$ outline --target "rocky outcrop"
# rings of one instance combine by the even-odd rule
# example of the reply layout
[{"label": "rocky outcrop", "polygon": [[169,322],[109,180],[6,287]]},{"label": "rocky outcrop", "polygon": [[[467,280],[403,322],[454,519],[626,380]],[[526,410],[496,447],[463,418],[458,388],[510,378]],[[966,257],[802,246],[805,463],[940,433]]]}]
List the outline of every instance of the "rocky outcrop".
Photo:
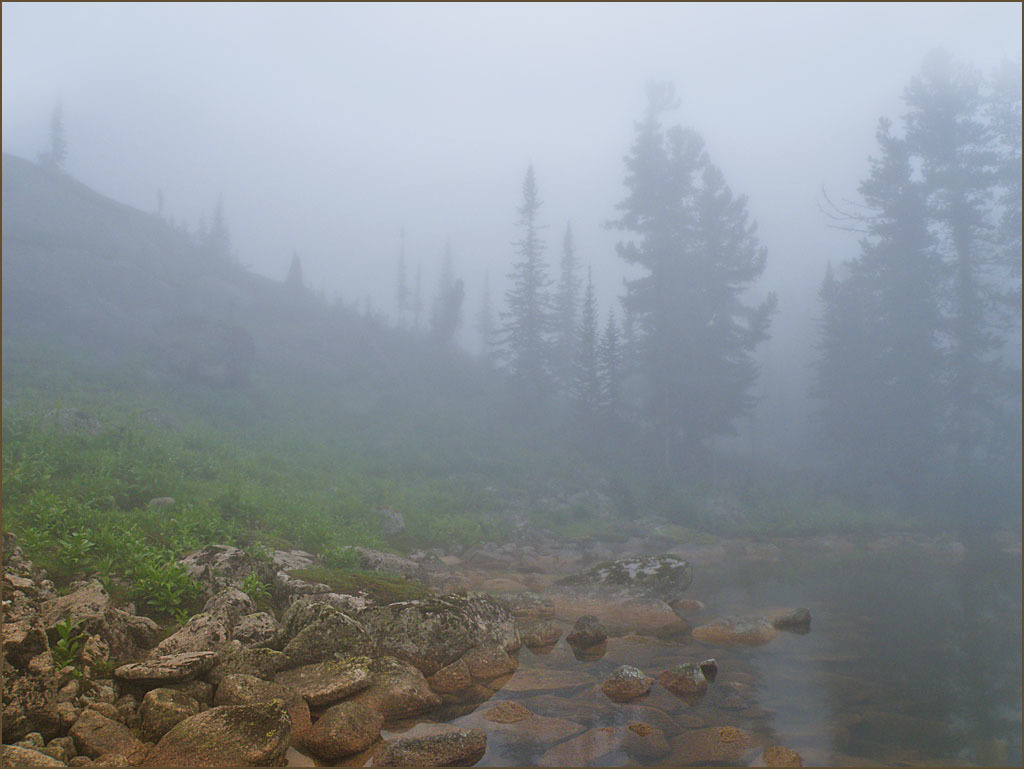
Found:
[{"label": "rocky outcrop", "polygon": [[363,616],[368,631],[375,640],[377,654],[393,656],[413,664],[425,675],[432,675],[442,668],[454,662],[474,647],[499,647],[510,653],[521,647],[521,641],[516,620],[504,605],[484,593],[471,593],[465,596],[455,595],[397,603],[371,610]]},{"label": "rocky outcrop", "polygon": [[386,656],[371,662],[372,681],[370,686],[356,695],[353,699],[380,713],[387,719],[403,718],[427,712],[441,704],[440,698],[432,691],[423,675],[413,666],[394,657]]},{"label": "rocky outcrop", "polygon": [[83,433],[89,435],[98,435],[104,431],[102,423],[94,416],[76,408],[62,408],[48,412],[43,418],[43,424],[50,427],[55,426],[65,433]]},{"label": "rocky outcrop", "polygon": [[150,653],[151,658],[187,653],[207,651],[215,651],[229,639],[229,632],[227,627],[224,623],[207,613],[200,613],[191,617],[186,624],[177,631],[159,643]]},{"label": "rocky outcrop", "polygon": [[556,582],[552,589],[556,591],[600,597],[605,599],[652,598],[668,601],[680,598],[692,582],[692,567],[686,560],[674,555],[664,555],[628,558],[602,563]]},{"label": "rocky outcrop", "polygon": [[[282,649],[291,666],[301,666],[332,659],[338,656],[346,657],[372,654],[376,645],[362,623],[326,604],[314,604],[307,606],[313,613],[314,618],[291,638]],[[297,618],[293,617],[291,625],[295,627]]]},{"label": "rocky outcrop", "polygon": [[272,563],[258,560],[241,549],[225,545],[211,545],[187,554],[179,561],[185,568],[189,575],[201,585],[204,595],[211,597],[227,587],[239,586],[248,575],[254,573],[263,581],[269,584],[273,581],[275,570]]},{"label": "rocky outcrop", "polygon": [[280,699],[260,704],[216,707],[182,721],[167,732],[150,752],[144,766],[277,766],[282,764],[290,741],[291,723],[285,704]]},{"label": "rocky outcrop", "polygon": [[365,750],[380,738],[380,732],[385,720],[380,713],[359,702],[343,702],[332,707],[323,713],[305,739],[305,746],[316,756],[325,760],[334,760]]}]

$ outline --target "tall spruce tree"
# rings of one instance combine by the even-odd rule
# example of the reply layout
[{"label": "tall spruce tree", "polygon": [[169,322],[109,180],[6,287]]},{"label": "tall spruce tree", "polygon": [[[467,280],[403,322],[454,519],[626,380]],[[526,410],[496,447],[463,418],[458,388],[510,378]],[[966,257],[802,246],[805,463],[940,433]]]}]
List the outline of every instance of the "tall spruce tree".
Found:
[{"label": "tall spruce tree", "polygon": [[605,419],[609,426],[614,427],[622,416],[621,391],[622,365],[622,353],[621,338],[614,310],[610,310],[605,328],[601,338],[598,353],[598,370],[601,386],[601,406]]},{"label": "tall spruce tree", "polygon": [[593,426],[600,411],[601,403],[601,385],[598,354],[597,306],[591,272],[588,268],[588,275],[581,308],[577,351],[574,357],[574,378],[571,393],[577,416],[586,428]]},{"label": "tall spruce tree", "polygon": [[502,313],[503,324],[499,336],[503,364],[519,395],[529,407],[538,407],[550,392],[550,349],[551,317],[550,282],[542,256],[545,245],[538,234],[542,226],[537,222],[540,205],[532,164],[528,169],[522,186],[523,201],[518,210],[519,218],[517,224],[521,235],[514,243],[519,258],[508,277],[512,284],[506,292],[506,311]]},{"label": "tall spruce tree", "polygon": [[641,367],[647,383],[646,418],[662,447],[666,471],[679,468],[682,452],[692,459],[706,452],[713,437],[734,431],[733,422],[754,405],[749,390],[758,372],[751,353],[765,337],[775,305],[774,295],[754,307],[744,303],[740,296],[764,270],[766,255],[756,236],[755,226],[747,221],[746,199],[733,197],[719,170],[710,163],[701,138],[693,129],[663,128],[660,116],[677,105],[671,84],[650,84],[646,116],[636,127],[636,139],[625,160],[627,196],[617,207],[620,215],[611,225],[630,233],[632,239],[617,246],[621,258],[645,269],[646,275],[627,282],[626,306],[635,314],[643,345]]},{"label": "tall spruce tree", "polygon": [[573,360],[577,346],[580,280],[578,275],[579,263],[576,254],[571,224],[567,224],[564,237],[558,284],[555,296],[554,316],[555,336],[553,348],[552,369],[557,384],[565,393],[570,389],[573,375]]},{"label": "tall spruce tree", "polygon": [[431,333],[435,341],[443,345],[451,344],[462,321],[462,306],[464,298],[464,282],[455,276],[452,247],[450,239],[446,243],[438,286],[433,305],[431,319]]},{"label": "tall spruce tree", "polygon": [[494,316],[490,298],[489,275],[485,271],[481,295],[481,302],[476,319],[476,327],[480,340],[480,355],[486,362],[490,363],[493,355],[495,328]]}]

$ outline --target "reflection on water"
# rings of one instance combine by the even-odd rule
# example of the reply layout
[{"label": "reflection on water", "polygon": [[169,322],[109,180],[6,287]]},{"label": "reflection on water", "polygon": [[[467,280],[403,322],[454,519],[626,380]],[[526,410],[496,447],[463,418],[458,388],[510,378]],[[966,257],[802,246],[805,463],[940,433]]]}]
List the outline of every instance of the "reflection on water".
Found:
[{"label": "reflection on water", "polygon": [[[968,548],[962,559],[907,548],[879,553],[785,554],[775,562],[706,565],[697,569],[690,593],[707,607],[691,618],[696,624],[724,615],[767,614],[776,608],[806,606],[812,610],[812,630],[806,634],[782,633],[770,643],[754,648],[721,648],[691,640],[680,644],[637,636],[610,638],[600,654],[580,657],[563,640],[542,655],[521,649],[519,670],[493,698],[467,712],[445,714],[447,723],[486,729],[489,747],[479,766],[557,764],[654,765],[690,757],[708,727],[734,726],[758,736],[761,744],[780,744],[798,751],[806,764],[1021,764],[1021,559],[981,546]],[[645,698],[623,705],[609,701],[599,683],[621,664],[634,665],[652,677],[681,662],[695,662],[714,656],[720,665],[717,680],[699,700],[686,703],[656,684]],[[506,700],[528,707],[533,719],[499,726],[484,719],[485,712]],[[734,761],[758,759],[759,749]]]}]

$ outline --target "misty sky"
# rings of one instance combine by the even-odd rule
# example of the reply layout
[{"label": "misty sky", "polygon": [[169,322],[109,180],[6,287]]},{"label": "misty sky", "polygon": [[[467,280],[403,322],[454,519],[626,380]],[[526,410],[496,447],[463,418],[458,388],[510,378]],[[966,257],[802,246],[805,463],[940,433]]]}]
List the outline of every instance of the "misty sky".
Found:
[{"label": "misty sky", "polygon": [[604,313],[621,288],[622,267],[613,249],[619,233],[603,228],[622,196],[623,158],[644,105],[644,84],[650,77],[675,81],[682,103],[674,118],[699,130],[734,192],[747,195],[770,257],[760,291],[777,290],[781,301],[774,345],[804,345],[824,264],[854,255],[856,237],[831,230],[819,209],[823,185],[835,199],[853,196],[873,150],[877,118],[901,115],[900,95],[930,49],[940,46],[989,72],[1002,58],[1020,59],[1020,3],[852,4],[491,4],[469,5],[79,4],[3,3],[3,150],[32,159],[45,147],[51,108],[61,99],[67,120],[69,173],[100,191],[144,210],[156,210],[157,189],[164,191],[165,212],[194,226],[222,194],[234,243],[244,263],[267,275],[283,279],[293,249],[300,253],[308,283],[351,304],[370,294],[376,307],[392,312],[399,227],[406,227],[410,276],[422,260],[425,298],[432,295],[444,240],[453,240],[457,272],[467,281],[467,317],[475,313],[485,268],[496,299],[511,262],[515,212],[527,163],[535,164],[552,267],[567,219],[573,221],[580,257],[594,266]]}]

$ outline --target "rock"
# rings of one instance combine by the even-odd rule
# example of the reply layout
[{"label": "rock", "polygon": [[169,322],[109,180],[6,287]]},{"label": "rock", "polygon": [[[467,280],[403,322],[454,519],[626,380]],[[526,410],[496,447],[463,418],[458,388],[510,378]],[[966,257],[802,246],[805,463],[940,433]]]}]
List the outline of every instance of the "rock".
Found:
[{"label": "rock", "polygon": [[144,743],[138,740],[125,725],[104,716],[90,708],[84,710],[69,732],[73,739],[78,753],[94,759],[104,754],[111,753],[119,754],[134,762],[139,762],[145,755],[147,748]]},{"label": "rock", "polygon": [[319,708],[339,701],[369,687],[372,677],[369,657],[354,657],[343,660],[330,660],[279,672],[275,677],[275,682],[292,688],[299,692],[310,707]]},{"label": "rock", "polygon": [[291,722],[285,705],[280,699],[258,704],[215,707],[180,722],[164,735],[145,761],[145,766],[277,766],[282,763],[290,742]]},{"label": "rock", "polygon": [[275,569],[272,565],[258,560],[241,549],[225,545],[211,545],[187,554],[179,561],[185,568],[190,576],[202,585],[204,595],[211,597],[222,589],[231,586],[239,586],[248,575],[255,573],[262,581],[269,583],[273,582]]},{"label": "rock", "polygon": [[610,699],[616,702],[624,702],[635,699],[647,693],[653,684],[653,679],[647,676],[640,670],[631,666],[623,665],[614,671],[602,684],[601,689]]},{"label": "rock", "polygon": [[557,623],[549,621],[540,621],[530,625],[525,629],[521,631],[521,636],[523,645],[531,649],[550,647],[555,645],[561,637],[563,632],[561,628]]},{"label": "rock", "polygon": [[572,630],[566,637],[567,642],[572,645],[582,647],[594,646],[605,641],[608,636],[606,628],[598,618],[592,615],[584,615],[577,619]]},{"label": "rock", "polygon": [[811,616],[809,609],[805,608],[799,608],[787,612],[781,613],[772,618],[772,624],[775,628],[800,633],[805,633],[810,630]]},{"label": "rock", "polygon": [[698,612],[703,610],[706,606],[701,601],[693,599],[681,598],[670,602],[670,605],[673,610],[679,612]]},{"label": "rock", "polygon": [[[196,700],[202,706],[208,706],[212,705],[214,696],[215,686],[207,681],[198,680],[194,680],[178,683],[167,684],[163,688],[170,689],[184,694]],[[201,710],[206,708],[201,707]]]},{"label": "rock", "polygon": [[585,700],[578,697],[564,697],[544,693],[520,701],[535,714],[551,717],[565,718],[588,727],[616,718],[616,713],[626,708],[637,707],[627,705],[623,706],[613,704],[605,698],[597,698],[589,697]]},{"label": "rock", "polygon": [[540,756],[536,764],[540,766],[585,766],[597,764],[602,757],[620,748],[625,737],[626,728],[608,726],[591,729],[550,749]]},{"label": "rock", "polygon": [[406,525],[403,515],[399,512],[389,507],[375,509],[374,512],[378,522],[385,535],[390,536],[394,536],[403,532]]},{"label": "rock", "polygon": [[441,669],[426,680],[434,692],[441,694],[450,694],[463,691],[472,685],[473,679],[468,666],[462,657],[455,662]]},{"label": "rock", "polygon": [[496,593],[503,594],[508,593],[529,592],[529,589],[521,583],[515,580],[503,577],[487,579],[480,586],[480,590],[490,593]]},{"label": "rock", "polygon": [[150,658],[155,658],[179,654],[209,651],[214,651],[229,639],[229,635],[226,625],[205,612],[192,616],[184,626],[158,644],[150,653]]},{"label": "rock", "polygon": [[140,706],[138,699],[133,694],[124,694],[113,704],[118,714],[117,720],[123,723],[131,729],[136,729],[141,727],[141,719],[137,713]]},{"label": "rock", "polygon": [[65,763],[76,756],[77,752],[75,747],[73,738],[69,736],[65,736],[52,739],[46,746],[50,750],[60,752],[59,756],[52,752],[47,754]]},{"label": "rock", "polygon": [[183,692],[167,688],[155,688],[146,693],[139,708],[139,714],[142,724],[142,735],[148,742],[156,742],[168,731],[179,722],[200,712],[200,704],[196,699]]},{"label": "rock", "polygon": [[92,435],[97,435],[103,432],[103,426],[96,417],[76,408],[62,408],[48,412],[43,419],[43,425],[48,426],[57,426],[61,431],[66,433],[77,432]]},{"label": "rock", "polygon": [[219,684],[222,678],[228,674],[237,673],[256,676],[265,680],[273,680],[276,674],[288,666],[288,658],[281,652],[263,647],[246,648],[237,639],[220,647],[217,652],[217,663],[208,673],[206,677],[213,685]]},{"label": "rock", "polygon": [[722,764],[732,766],[746,765],[753,756],[758,744],[756,736],[748,731],[731,726],[717,726],[706,728],[689,730],[669,740],[672,750],[664,763],[675,766],[688,766],[714,764]]},{"label": "rock", "polygon": [[257,609],[255,603],[251,597],[234,586],[223,589],[209,598],[203,608],[203,612],[223,624],[225,628],[231,629],[235,627],[242,616],[254,613]]},{"label": "rock", "polygon": [[662,730],[643,722],[628,724],[621,747],[629,754],[641,760],[648,761],[660,758],[668,754],[672,750]]},{"label": "rock", "polygon": [[291,666],[298,666],[311,664],[334,658],[338,655],[346,657],[368,655],[374,651],[375,644],[364,625],[330,606],[323,604],[313,604],[321,607],[318,617],[294,636],[285,646],[283,650]]},{"label": "rock", "polygon": [[461,658],[466,664],[471,677],[478,681],[489,681],[503,675],[515,672],[518,668],[518,660],[512,657],[502,648],[498,646],[490,646],[488,647],[477,647],[469,650]]},{"label": "rock", "polygon": [[563,592],[588,594],[603,598],[657,598],[663,600],[673,600],[679,598],[692,583],[692,567],[686,560],[674,555],[664,555],[628,558],[599,564],[588,569],[557,581],[552,589]]},{"label": "rock", "polygon": [[476,712],[466,720],[464,725],[482,728],[487,733],[501,738],[502,742],[528,746],[534,748],[550,745],[571,738],[585,731],[584,726],[564,718],[542,716],[534,713],[519,703],[506,701],[489,709],[483,713]]},{"label": "rock", "polygon": [[305,746],[320,759],[334,760],[366,749],[380,738],[380,732],[385,720],[380,713],[358,702],[342,702],[331,707],[323,713],[306,737]]},{"label": "rock", "polygon": [[664,671],[658,676],[658,683],[666,689],[679,697],[688,698],[702,695],[707,690],[708,682],[703,673],[700,665],[696,663],[684,663]]},{"label": "rock", "polygon": [[292,570],[305,568],[311,566],[315,563],[315,557],[311,554],[303,550],[298,549],[286,550],[275,550],[272,554],[272,563],[276,570]]},{"label": "rock", "polygon": [[461,657],[473,647],[497,646],[508,652],[516,651],[521,644],[517,623],[506,607],[486,594],[471,593],[465,596],[455,595],[396,603],[370,610],[364,616],[367,630],[377,642],[377,654],[390,655],[411,663],[425,675],[431,675]]},{"label": "rock", "polygon": [[593,677],[577,670],[553,670],[538,668],[531,668],[518,671],[503,687],[506,692],[546,692],[580,688],[594,685],[596,681]]},{"label": "rock", "polygon": [[374,766],[472,766],[482,758],[486,751],[486,734],[478,729],[466,729],[450,728],[435,734],[419,737],[403,737],[386,740],[374,758]]},{"label": "rock", "polygon": [[176,504],[176,500],[172,497],[159,497],[151,499],[147,504],[147,507],[151,509],[161,509],[171,507]]},{"label": "rock", "polygon": [[87,705],[87,709],[96,712],[109,719],[120,723],[120,712],[114,704],[107,702],[92,702]]},{"label": "rock", "polygon": [[718,669],[718,664],[716,659],[710,658],[699,663],[699,667],[705,678],[709,683],[713,683],[717,677]]},{"label": "rock", "polygon": [[240,641],[243,645],[252,647],[271,646],[276,642],[280,632],[280,627],[272,614],[265,612],[254,612],[241,617],[234,626],[232,633],[234,639]]},{"label": "rock", "polygon": [[351,551],[355,553],[359,567],[365,570],[384,572],[400,575],[412,579],[420,579],[422,575],[421,565],[410,559],[390,553],[356,546],[349,546],[341,549]]},{"label": "rock", "polygon": [[48,640],[40,622],[36,621],[22,620],[15,622],[5,622],[2,627],[3,639],[3,654],[8,664],[17,668],[26,669],[32,658],[49,651]]},{"label": "rock", "polygon": [[371,662],[372,681],[370,686],[356,695],[353,699],[379,712],[387,719],[396,719],[425,713],[441,704],[440,698],[432,692],[423,675],[413,666],[394,657],[386,656]]},{"label": "rock", "polygon": [[140,662],[123,665],[114,671],[115,678],[129,682],[158,685],[169,682],[179,682],[192,679],[211,669],[218,662],[218,653],[211,651],[199,651],[155,658]]},{"label": "rock", "polygon": [[2,683],[2,700],[3,704],[2,721],[4,739],[14,742],[33,732],[38,732],[46,739],[56,738],[61,727],[60,707],[68,703],[57,703],[57,678],[50,653],[46,652],[32,658],[23,670],[11,668],[4,671]]},{"label": "rock", "polygon": [[292,727],[292,740],[302,739],[312,725],[309,706],[301,693],[294,688],[280,683],[272,683],[252,676],[241,674],[231,674],[223,678],[216,690],[214,706],[235,705],[252,705],[277,699],[284,702],[290,716]]},{"label": "rock", "polygon": [[91,766],[93,765],[93,761],[89,758],[84,756],[77,756],[68,762],[68,766],[76,767]]},{"label": "rock", "polygon": [[66,766],[66,763],[36,750],[4,744],[0,753],[0,765],[9,767],[26,766]]},{"label": "rock", "polygon": [[692,632],[694,639],[708,644],[720,646],[758,646],[769,642],[776,636],[777,631],[768,620],[760,617],[726,617],[694,628]]},{"label": "rock", "polygon": [[289,606],[282,624],[282,634],[289,638],[293,636],[307,624],[295,619],[289,626],[288,620],[289,612],[303,612],[304,608],[314,603],[321,603],[326,604],[354,618],[375,604],[368,597],[331,592],[329,587],[327,591],[310,594],[293,595],[289,597]]},{"label": "rock", "polygon": [[782,746],[770,746],[764,750],[761,758],[765,765],[771,767],[803,767],[802,759],[797,752]]},{"label": "rock", "polygon": [[40,733],[36,732],[32,732],[24,736],[22,740],[17,743],[17,746],[29,749],[39,750],[43,748],[45,744],[44,739]]},{"label": "rock", "polygon": [[67,595],[48,600],[40,607],[40,616],[47,633],[55,637],[57,624],[66,620],[76,624],[79,632],[99,637],[106,643],[111,657],[116,660],[130,659],[138,655],[139,651],[150,647],[154,644],[159,633],[159,627],[151,619],[128,614],[112,607],[108,592],[98,580],[92,580]]},{"label": "rock", "polygon": [[114,753],[107,753],[98,757],[93,761],[92,766],[117,767],[125,767],[133,765],[131,761],[126,757],[120,754]]},{"label": "rock", "polygon": [[285,571],[279,570],[273,575],[273,584],[278,595],[288,596],[290,600],[298,596],[326,594],[331,592],[330,586],[326,584],[313,582],[294,577]]}]

